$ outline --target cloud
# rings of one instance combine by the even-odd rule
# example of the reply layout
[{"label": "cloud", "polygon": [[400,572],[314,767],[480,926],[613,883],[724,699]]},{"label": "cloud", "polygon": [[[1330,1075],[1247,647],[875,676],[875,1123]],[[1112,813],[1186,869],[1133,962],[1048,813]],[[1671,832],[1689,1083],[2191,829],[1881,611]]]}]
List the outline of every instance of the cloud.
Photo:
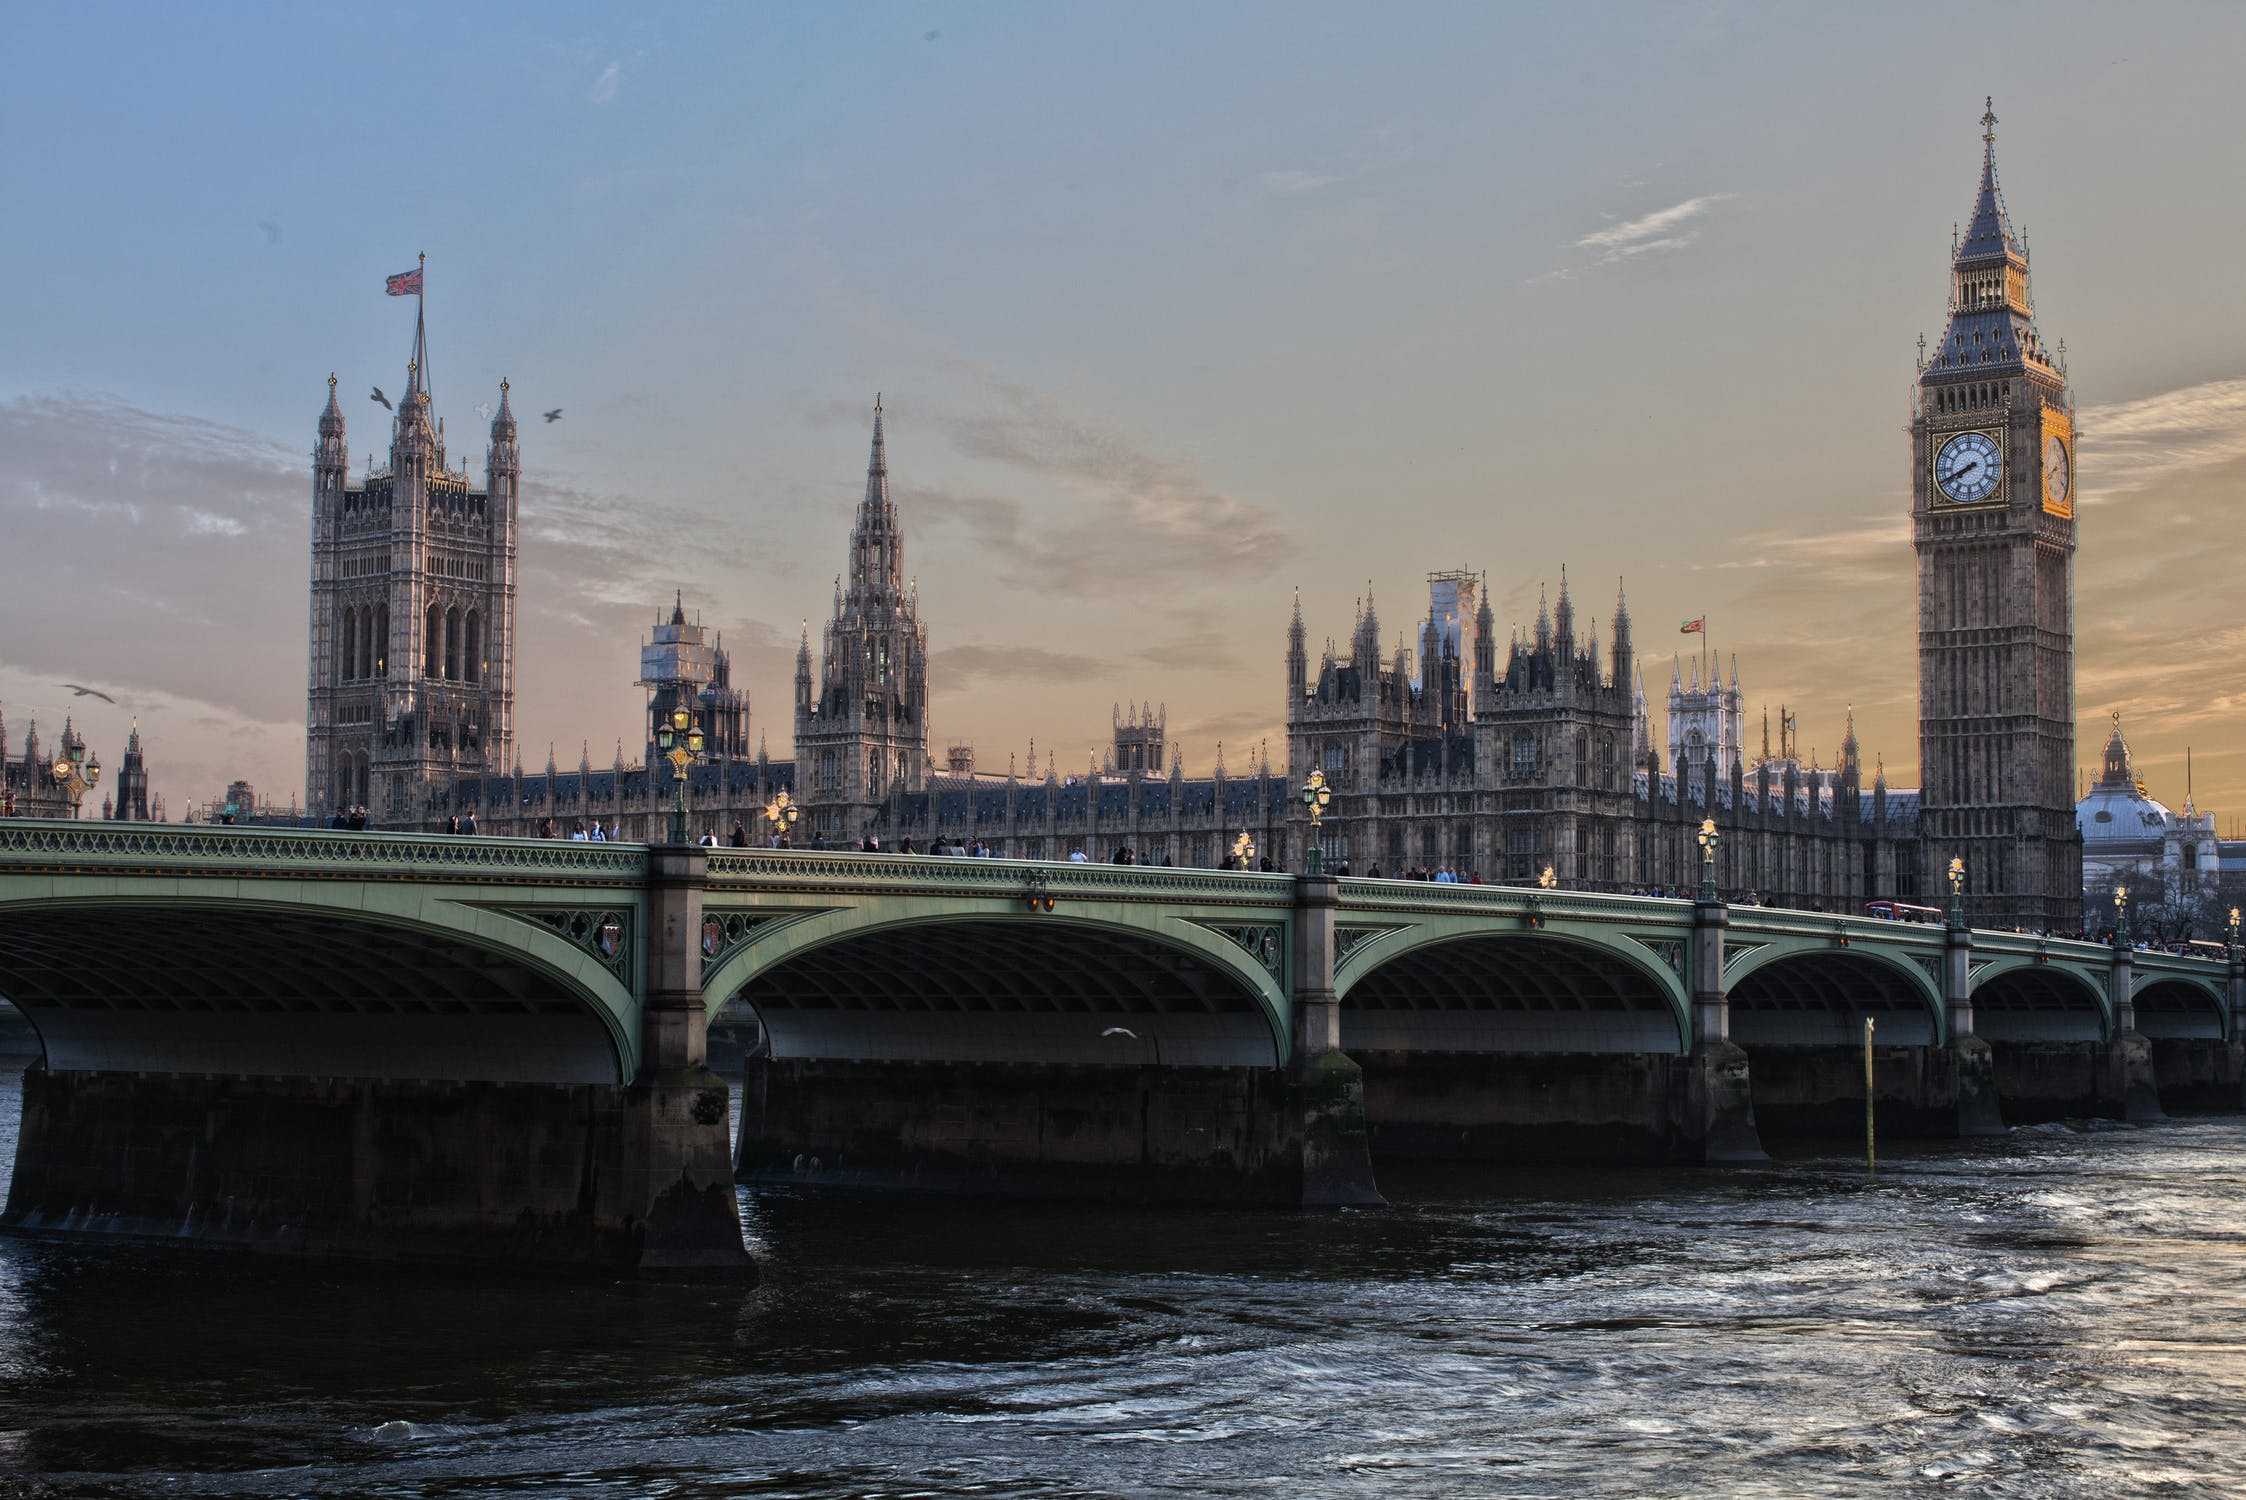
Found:
[{"label": "cloud", "polygon": [[1214,628],[1177,635],[1140,648],[1134,654],[1135,660],[1160,668],[1178,671],[1233,671],[1242,667],[1233,633]]},{"label": "cloud", "polygon": [[1670,233],[1704,215],[1711,208],[1736,196],[1727,192],[1696,196],[1670,206],[1583,236],[1575,242],[1575,248],[1592,250],[1603,256],[1638,253],[1645,249],[1689,243],[1689,235],[1682,239]]},{"label": "cloud", "polygon": [[996,406],[946,421],[950,442],[965,456],[1043,480],[1036,510],[1011,497],[898,487],[898,493],[931,523],[960,527],[997,566],[1001,581],[1020,588],[1078,597],[1132,595],[1155,586],[1172,593],[1200,583],[1237,582],[1267,576],[1295,547],[1272,510],[1213,490],[1181,465],[1149,455],[1121,437],[1064,415],[1050,399],[1019,386],[989,381]]},{"label": "cloud", "polygon": [[606,106],[616,98],[620,83],[620,62],[611,60],[591,86],[587,95],[589,102],[596,106]]},{"label": "cloud", "polygon": [[1665,254],[1682,250],[1697,242],[1702,232],[1702,222],[1712,209],[1738,196],[1729,191],[1701,195],[1583,235],[1569,247],[1588,256],[1577,264],[1559,266],[1525,279],[1528,285],[1575,278],[1584,270],[1614,264],[1644,256]]},{"label": "cloud", "polygon": [[1344,180],[1341,176],[1298,169],[1263,171],[1256,180],[1266,194],[1279,197],[1291,197],[1313,193]]},{"label": "cloud", "polygon": [[2083,478],[2080,501],[2085,507],[2104,504],[2122,496],[2164,488],[2186,471],[2200,470],[2246,459],[2246,379],[2225,379],[2193,385],[2135,400],[2084,407],[2079,414],[2079,468]]},{"label": "cloud", "polygon": [[1099,657],[1021,645],[969,644],[938,650],[927,659],[931,693],[957,694],[976,684],[1074,683],[1107,675],[1113,664]]}]

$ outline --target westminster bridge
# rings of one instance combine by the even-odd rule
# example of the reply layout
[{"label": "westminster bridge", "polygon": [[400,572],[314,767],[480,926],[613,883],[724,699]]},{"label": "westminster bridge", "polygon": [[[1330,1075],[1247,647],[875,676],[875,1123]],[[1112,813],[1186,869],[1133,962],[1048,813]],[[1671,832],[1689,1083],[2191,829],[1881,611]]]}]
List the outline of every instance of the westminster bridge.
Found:
[{"label": "westminster bridge", "polygon": [[[2240,1107],[2246,982],[2240,961],[1782,909],[1551,890],[1112,865],[386,834],[0,819],[0,989],[38,1034],[4,1225],[21,1231],[189,1240],[300,1253],[726,1274],[746,1269],[732,1183],[1331,1204],[1377,1204],[1374,1165],[1386,1160],[1760,1160],[1762,1135],[1860,1131],[1868,1087],[1883,1133],[1969,1136],[2036,1119]],[[762,1037],[745,1064],[736,1138],[727,1138],[727,1083],[707,1068],[708,1023],[731,1003],[753,1009]]]}]

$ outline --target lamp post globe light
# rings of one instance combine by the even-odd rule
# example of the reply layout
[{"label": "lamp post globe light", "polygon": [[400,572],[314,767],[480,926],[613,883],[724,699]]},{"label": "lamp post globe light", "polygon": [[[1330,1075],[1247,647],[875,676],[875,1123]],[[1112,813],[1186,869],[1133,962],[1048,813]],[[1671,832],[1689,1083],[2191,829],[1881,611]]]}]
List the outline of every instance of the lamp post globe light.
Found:
[{"label": "lamp post globe light", "polygon": [[56,759],[49,769],[52,779],[65,792],[70,804],[72,817],[77,819],[84,794],[99,782],[102,768],[97,756],[89,757],[82,744],[76,744]]},{"label": "lamp post globe light", "polygon": [[1251,869],[1257,853],[1257,847],[1249,833],[1243,830],[1232,844],[1231,851],[1238,869],[1245,871]]},{"label": "lamp post globe light", "polygon": [[1537,882],[1541,889],[1550,890],[1557,888],[1558,881],[1554,867],[1548,863],[1540,871]]},{"label": "lamp post globe light", "polygon": [[1332,799],[1332,792],[1322,770],[1312,770],[1301,790],[1301,799],[1307,810],[1311,825],[1309,847],[1307,853],[1306,873],[1315,876],[1322,873],[1321,825],[1324,814]]},{"label": "lamp post globe light", "polygon": [[777,840],[777,846],[783,848],[790,847],[789,836],[793,827],[801,815],[801,809],[795,805],[789,792],[782,788],[764,809],[764,816],[772,828]]},{"label": "lamp post globe light", "polygon": [[1698,900],[1713,903],[1717,898],[1715,867],[1716,855],[1722,837],[1713,817],[1703,818],[1695,837],[1702,854],[1703,871]]},{"label": "lamp post globe light", "polygon": [[674,787],[668,842],[676,846],[688,843],[687,828],[686,791],[690,767],[703,759],[703,733],[687,709],[681,707],[673,710],[667,722],[658,725],[656,737],[658,749],[672,767]]},{"label": "lamp post globe light", "polygon": [[2113,902],[2116,913],[2114,936],[2115,947],[2125,947],[2129,945],[2128,909],[2129,899],[2126,885],[2117,883],[2113,889]]},{"label": "lamp post globe light", "polygon": [[1948,912],[1948,926],[1959,928],[1964,926],[1962,902],[1962,892],[1966,876],[1966,867],[1962,857],[1953,856],[1948,863],[1947,876],[1951,894]]}]

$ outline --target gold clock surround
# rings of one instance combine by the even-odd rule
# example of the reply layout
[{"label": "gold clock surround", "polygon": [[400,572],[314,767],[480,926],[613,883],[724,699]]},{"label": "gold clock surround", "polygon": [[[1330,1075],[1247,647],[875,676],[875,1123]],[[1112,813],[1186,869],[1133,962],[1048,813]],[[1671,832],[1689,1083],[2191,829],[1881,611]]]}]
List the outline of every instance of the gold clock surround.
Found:
[{"label": "gold clock surround", "polygon": [[[2038,465],[2042,490],[2042,505],[2045,512],[2061,519],[2072,519],[2074,514],[2075,489],[2080,480],[2075,464],[2074,441],[2070,414],[2063,409],[2046,404],[2041,410],[2041,439],[2038,446]],[[2066,484],[2060,492],[2054,493],[2054,473],[2043,457],[2049,444],[2056,438],[2065,454]]]}]

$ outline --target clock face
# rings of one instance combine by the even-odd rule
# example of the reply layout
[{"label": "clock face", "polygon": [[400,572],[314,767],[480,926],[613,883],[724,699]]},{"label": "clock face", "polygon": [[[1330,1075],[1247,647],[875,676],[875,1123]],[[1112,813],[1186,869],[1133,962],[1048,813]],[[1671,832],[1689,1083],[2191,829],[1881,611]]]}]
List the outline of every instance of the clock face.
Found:
[{"label": "clock face", "polygon": [[1994,441],[1986,433],[1964,432],[1955,435],[1942,445],[1935,460],[1934,475],[1939,489],[1950,500],[1961,504],[1983,501],[1995,493],[2001,476],[2001,457]]},{"label": "clock face", "polygon": [[2053,434],[2046,437],[2043,453],[2043,477],[2047,504],[2054,507],[2063,506],[2069,498],[2071,483],[2071,467],[2066,445],[2060,436]]}]

